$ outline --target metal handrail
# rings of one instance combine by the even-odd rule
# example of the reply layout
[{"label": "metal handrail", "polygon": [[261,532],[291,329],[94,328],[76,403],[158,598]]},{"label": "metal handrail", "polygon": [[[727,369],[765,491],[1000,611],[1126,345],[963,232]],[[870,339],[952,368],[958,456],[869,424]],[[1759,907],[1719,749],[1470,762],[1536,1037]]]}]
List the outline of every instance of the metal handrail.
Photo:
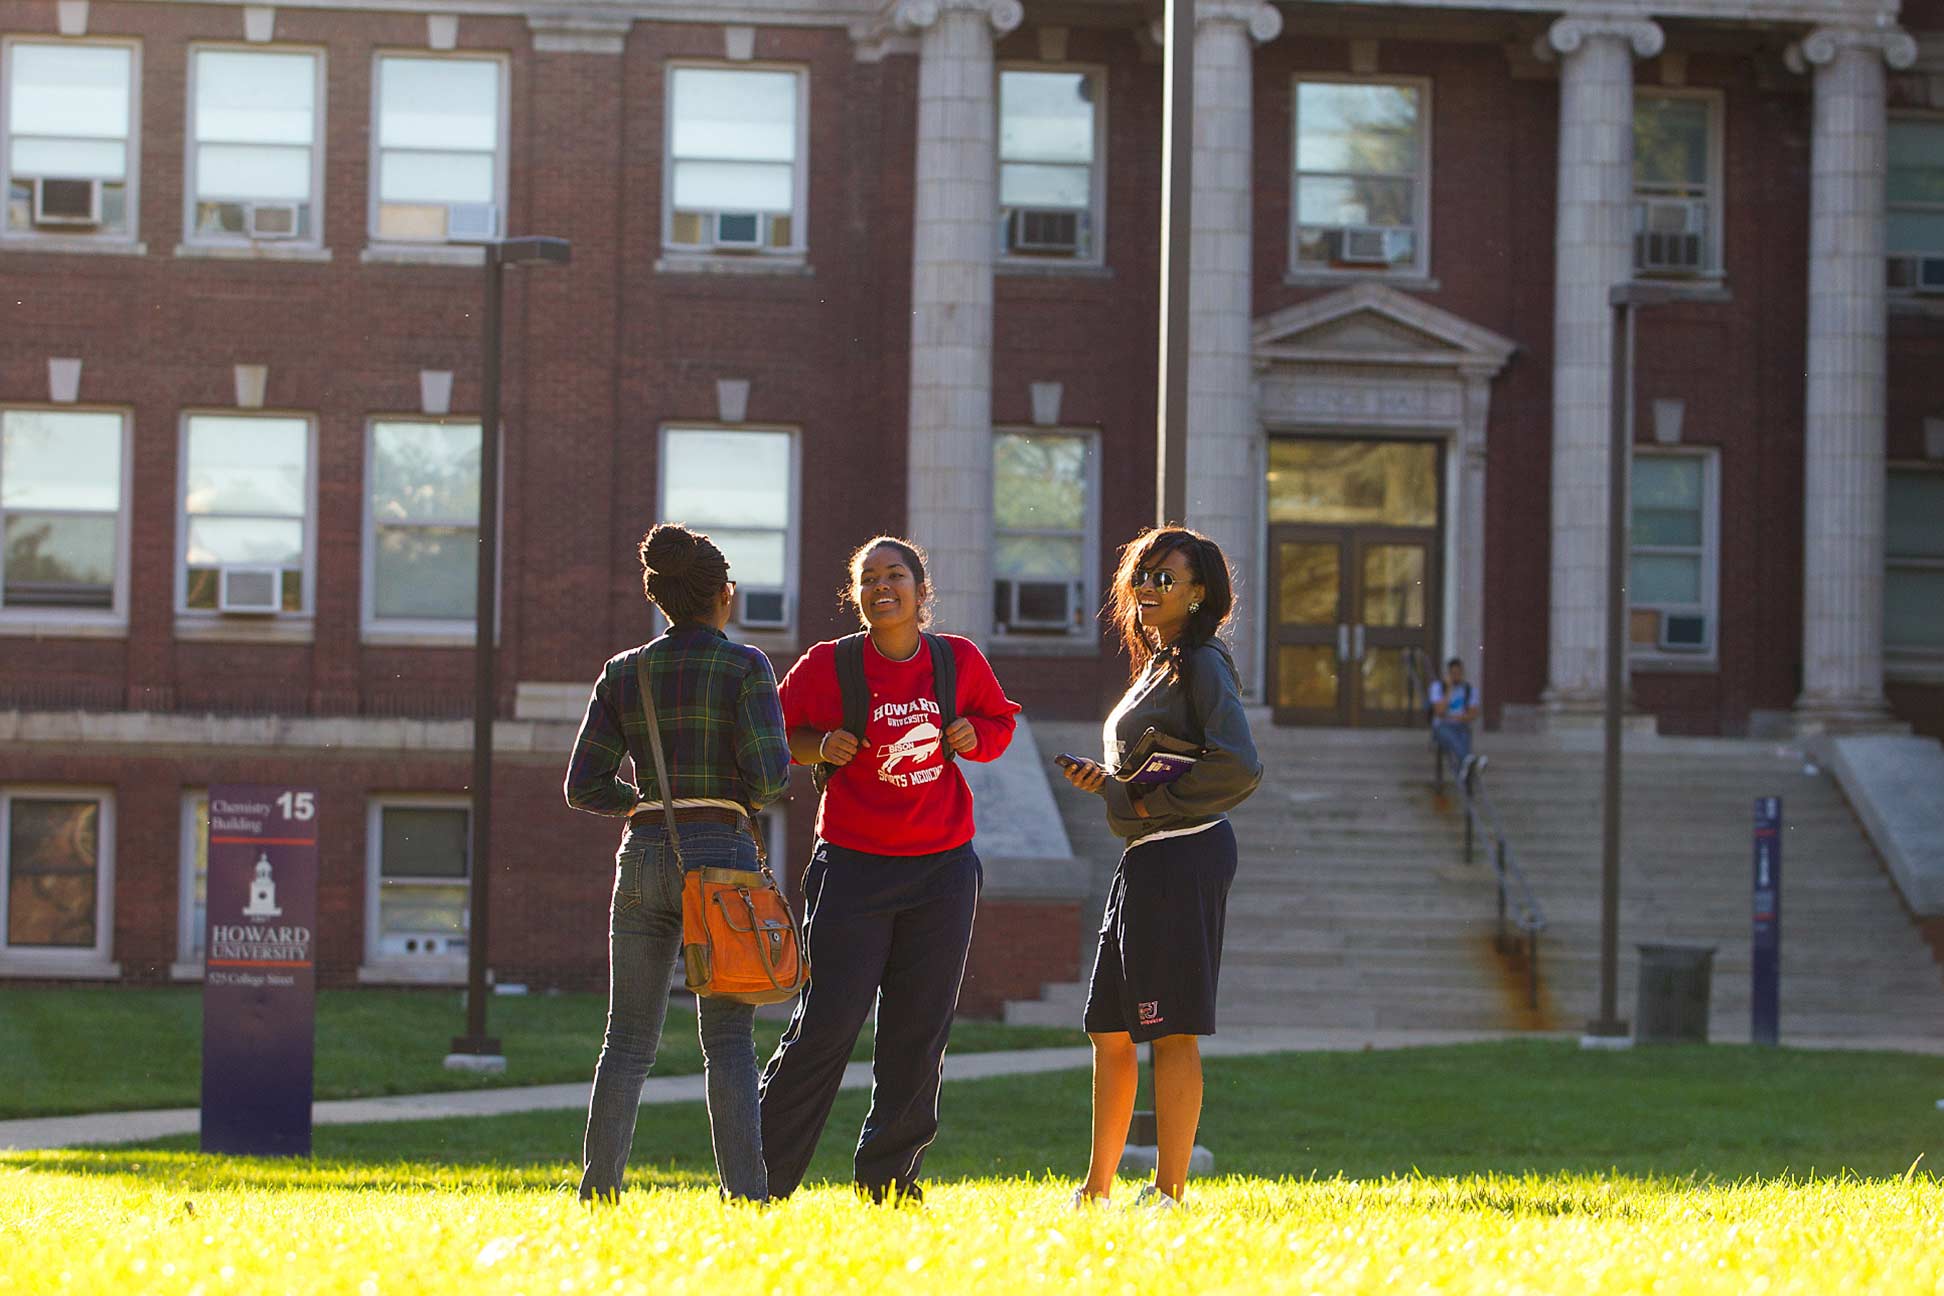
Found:
[{"label": "metal handrail", "polygon": [[[1454,765],[1451,776],[1464,801],[1464,857],[1467,864],[1474,862],[1477,839],[1482,836],[1491,848],[1497,887],[1497,947],[1508,953],[1515,943],[1507,924],[1523,935],[1527,955],[1529,1008],[1538,1008],[1539,935],[1548,927],[1545,914],[1519,864],[1481,772],[1475,765],[1468,778]],[[1423,649],[1415,649],[1407,654],[1406,662],[1414,699],[1421,697],[1429,715],[1428,684],[1422,664]],[[1433,739],[1434,786],[1441,795],[1444,789],[1444,772],[1449,753]]]}]

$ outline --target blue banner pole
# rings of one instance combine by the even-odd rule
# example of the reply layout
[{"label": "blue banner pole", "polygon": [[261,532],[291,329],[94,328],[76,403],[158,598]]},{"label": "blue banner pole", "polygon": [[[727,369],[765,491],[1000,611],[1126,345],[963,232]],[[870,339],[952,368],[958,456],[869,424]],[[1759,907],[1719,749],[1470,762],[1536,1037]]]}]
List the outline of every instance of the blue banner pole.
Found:
[{"label": "blue banner pole", "polygon": [[1782,866],[1780,837],[1782,805],[1779,797],[1760,797],[1754,803],[1752,992],[1751,997],[1751,1038],[1755,1044],[1774,1046],[1779,1043],[1779,967]]}]

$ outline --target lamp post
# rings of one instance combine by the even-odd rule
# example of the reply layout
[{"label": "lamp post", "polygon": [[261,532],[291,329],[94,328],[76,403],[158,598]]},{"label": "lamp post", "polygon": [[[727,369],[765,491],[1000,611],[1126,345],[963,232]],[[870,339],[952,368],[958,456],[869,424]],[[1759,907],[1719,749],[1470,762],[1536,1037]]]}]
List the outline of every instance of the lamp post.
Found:
[{"label": "lamp post", "polygon": [[498,580],[500,373],[502,273],[507,264],[568,263],[572,251],[567,239],[523,236],[485,244],[485,280],[483,305],[481,450],[476,581],[475,685],[468,952],[467,1032],[454,1038],[444,1065],[459,1070],[504,1071],[505,1063],[499,1040],[486,1034],[486,965],[489,928],[489,882],[492,743],[496,698],[495,643]]},{"label": "lamp post", "polygon": [[1582,1042],[1587,1047],[1623,1047],[1630,1039],[1629,1023],[1619,1017],[1617,1003],[1618,923],[1622,798],[1622,725],[1626,687],[1625,631],[1629,524],[1628,507],[1634,412],[1635,315],[1639,308],[1675,300],[1679,295],[1667,285],[1630,281],[1615,285],[1609,295],[1612,318],[1605,663],[1600,969],[1599,1014],[1586,1027]]},{"label": "lamp post", "polygon": [[1195,0],[1166,0],[1163,119],[1162,212],[1160,251],[1160,375],[1157,412],[1156,525],[1164,526],[1186,522],[1186,434],[1188,383],[1193,156]]}]

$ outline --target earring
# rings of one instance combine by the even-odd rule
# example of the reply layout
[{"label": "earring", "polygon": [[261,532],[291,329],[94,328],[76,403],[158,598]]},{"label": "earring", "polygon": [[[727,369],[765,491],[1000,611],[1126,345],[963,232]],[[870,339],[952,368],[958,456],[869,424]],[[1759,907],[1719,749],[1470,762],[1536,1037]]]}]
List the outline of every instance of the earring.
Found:
[{"label": "earring", "polygon": [[1191,614],[1197,614],[1202,604],[1198,600],[1190,603],[1189,610]]}]

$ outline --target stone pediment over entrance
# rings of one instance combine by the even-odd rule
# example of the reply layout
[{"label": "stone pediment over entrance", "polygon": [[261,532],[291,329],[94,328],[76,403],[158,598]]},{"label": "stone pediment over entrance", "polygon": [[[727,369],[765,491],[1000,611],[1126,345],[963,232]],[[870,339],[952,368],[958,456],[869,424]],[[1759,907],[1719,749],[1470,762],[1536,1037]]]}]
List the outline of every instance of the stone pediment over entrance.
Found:
[{"label": "stone pediment over entrance", "polygon": [[1252,351],[1258,367],[1287,364],[1371,365],[1455,369],[1487,377],[1496,375],[1518,348],[1514,342],[1412,295],[1379,283],[1360,283],[1284,309],[1255,321]]}]

